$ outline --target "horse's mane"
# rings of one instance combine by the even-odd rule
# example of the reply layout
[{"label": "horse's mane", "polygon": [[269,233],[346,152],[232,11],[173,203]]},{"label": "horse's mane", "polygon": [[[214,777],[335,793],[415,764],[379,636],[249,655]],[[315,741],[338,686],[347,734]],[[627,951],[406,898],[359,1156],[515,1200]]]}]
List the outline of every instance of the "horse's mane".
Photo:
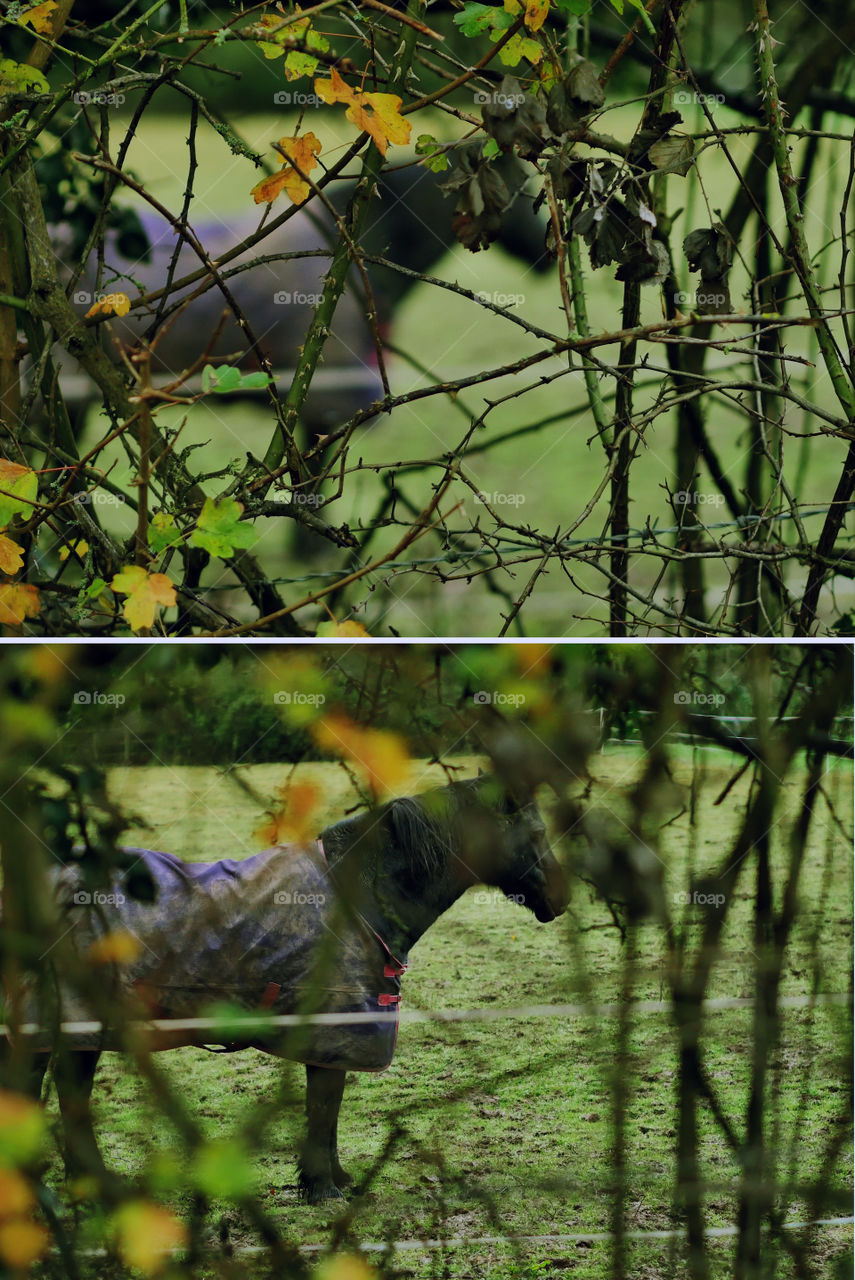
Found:
[{"label": "horse's mane", "polygon": [[470,779],[434,789],[417,796],[394,799],[378,809],[355,815],[330,826],[321,833],[323,844],[332,865],[358,844],[363,846],[366,856],[371,850],[382,858],[396,853],[412,872],[432,878],[440,876],[455,851],[459,816],[466,807],[483,803],[478,795],[482,779]]}]

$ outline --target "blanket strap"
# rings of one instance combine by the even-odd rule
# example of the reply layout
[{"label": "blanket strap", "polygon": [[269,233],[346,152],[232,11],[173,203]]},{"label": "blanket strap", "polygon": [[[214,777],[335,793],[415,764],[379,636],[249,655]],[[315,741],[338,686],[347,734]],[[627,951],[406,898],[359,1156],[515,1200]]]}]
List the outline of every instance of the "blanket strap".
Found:
[{"label": "blanket strap", "polygon": [[281,984],[271,981],[267,985],[258,1008],[263,1011],[269,1010],[273,1005],[281,989]]}]

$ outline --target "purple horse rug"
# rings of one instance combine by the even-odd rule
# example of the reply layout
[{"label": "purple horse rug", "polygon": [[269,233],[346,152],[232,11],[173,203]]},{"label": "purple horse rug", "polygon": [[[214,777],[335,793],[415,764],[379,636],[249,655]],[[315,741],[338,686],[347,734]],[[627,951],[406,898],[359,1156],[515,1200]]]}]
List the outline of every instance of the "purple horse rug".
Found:
[{"label": "purple horse rug", "polygon": [[[107,934],[124,931],[136,939],[139,951],[131,963],[108,966],[126,1019],[198,1018],[214,1003],[226,1001],[247,1011],[273,1014],[315,1013],[382,1014],[383,1018],[345,1025],[305,1025],[265,1033],[248,1031],[234,1047],[255,1046],[298,1061],[345,1070],[381,1071],[391,1064],[396,1042],[400,976],[406,967],[358,914],[342,908],[320,843],[313,846],[277,846],[244,860],[227,859],[213,863],[185,863],[173,855],[134,848],[123,851],[145,864],[157,890],[153,903],[132,898],[125,890],[126,870],[103,894],[83,889],[79,868],[66,866],[57,876],[56,893],[63,928],[67,928],[85,979],[105,972],[91,965],[92,948]],[[25,998],[22,1022],[40,1022],[40,1031],[27,1038],[29,1047],[43,1052],[55,1047],[57,1022],[100,1021],[95,1001],[85,996],[83,983],[60,980],[47,1009],[31,993]],[[61,1044],[72,1049],[118,1049],[118,1035],[108,1027],[98,1031],[61,1033]],[[156,1049],[211,1042],[211,1032],[150,1030],[144,1043]]]}]

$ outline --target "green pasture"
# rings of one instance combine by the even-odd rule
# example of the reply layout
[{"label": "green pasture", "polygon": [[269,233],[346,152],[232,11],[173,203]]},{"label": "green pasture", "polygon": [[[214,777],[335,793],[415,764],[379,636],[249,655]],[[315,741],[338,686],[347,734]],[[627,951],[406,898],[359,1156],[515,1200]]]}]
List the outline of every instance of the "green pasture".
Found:
[{"label": "green pasture", "polygon": [[[375,513],[382,487],[375,467],[392,468],[399,491],[419,510],[430,498],[443,456],[457,448],[471,420],[491,402],[504,399],[474,436],[463,467],[479,491],[502,495],[493,504],[509,521],[552,535],[577,523],[574,537],[595,539],[602,533],[608,509],[608,487],[585,518],[580,520],[606,474],[605,452],[595,433],[580,370],[554,356],[526,372],[465,390],[456,400],[433,396],[403,407],[359,434],[350,447],[345,495],[326,511],[330,520],[356,528]],[[544,343],[508,320],[446,290],[420,283],[396,316],[394,342],[430,372],[425,375],[400,356],[389,360],[390,385],[396,395],[444,379],[498,367],[541,349]],[[508,606],[522,591],[536,562],[514,562],[489,582],[481,576],[466,580],[459,561],[442,565],[447,581],[389,566],[357,586],[349,600],[371,633],[495,635]],[[567,332],[555,268],[542,275],[496,248],[475,255],[456,245],[433,270],[438,277],[477,291],[523,297],[514,313],[562,338]],[[264,452],[274,424],[267,409],[211,398],[190,411],[179,444],[203,446],[190,455],[191,465],[204,473]],[[608,584],[593,566],[576,563],[572,579],[553,570],[541,578],[522,615],[526,634],[589,635],[607,616],[603,597]],[[823,507],[833,492],[846,450],[843,441],[822,434],[819,424],[791,404],[786,409],[783,466],[786,481],[801,503]],[[674,487],[675,414],[669,411],[646,426],[639,437],[631,479],[631,525],[671,527],[675,518],[664,486]],[[155,114],[145,117],[127,158],[134,173],[169,209],[180,209],[188,162],[186,119]],[[249,161],[232,156],[222,139],[202,121],[197,139],[198,165],[191,217],[224,217],[251,207],[250,189],[260,176]],[[697,175],[668,177],[668,209],[676,217],[672,239],[679,262],[682,238],[692,227],[707,226],[728,206],[737,178],[717,147],[708,146],[699,154]],[[807,202],[806,231],[822,278],[830,288],[836,280],[837,209],[846,177],[846,142],[824,140]],[[269,519],[256,522],[261,559],[290,603],[318,587],[318,575],[342,563],[336,550],[310,564],[290,550],[290,525]],[[834,413],[837,407],[810,329],[786,330],[790,383],[799,393]],[[709,393],[708,433],[732,483],[740,490],[745,472],[744,422],[726,395]],[[407,552],[407,561],[443,556],[451,536],[478,516],[485,531],[495,526],[466,483],[454,483],[443,505],[447,526],[423,537]],[[582,249],[591,331],[619,330],[622,287],[607,268],[593,273]],[[271,157],[271,142],[296,126],[291,113],[240,116],[233,122],[251,145]],[[648,365],[639,377],[634,414],[639,419],[663,390],[666,349],[656,342],[638,348]],[[323,159],[332,163],[354,136],[343,116],[309,108],[302,122],[324,141]],[[742,365],[742,376],[755,376],[746,365],[747,329],[715,330],[727,345],[710,355],[707,367],[719,376]],[[606,107],[595,125],[624,141],[637,121],[637,106]],[[711,480],[702,474],[697,487],[708,498],[701,515],[709,525],[729,518]],[[735,307],[750,311],[747,270],[737,257],[730,278]],[[721,562],[708,561],[709,608],[720,602],[728,573]],[[638,561],[632,580],[642,593],[651,590],[660,561]],[[641,323],[655,322],[663,314],[660,292],[643,289]],[[224,607],[242,609],[227,574],[209,579]],[[450,138],[448,117],[429,111],[414,129]],[[753,143],[752,136],[729,134],[733,164],[744,168]],[[656,589],[659,602],[679,597],[677,574],[668,569]],[[385,530],[371,543],[371,557],[395,546],[401,531]],[[134,512],[107,508],[104,522],[130,531]],[[113,481],[131,482],[127,460],[116,447]],[[683,108],[687,129],[705,129],[699,108]],[[852,590],[844,584],[835,598],[839,611],[852,606]],[[86,442],[91,445],[104,428],[104,419],[91,417]],[[775,232],[787,241],[780,201],[776,200]],[[794,564],[787,583],[797,594],[804,571]],[[741,121],[718,107],[716,120],[725,128]],[[683,264],[683,287],[690,292],[699,281]],[[175,427],[184,415],[170,408],[160,420]],[[793,160],[797,169],[804,142],[793,140]],[[807,516],[806,528],[816,534],[821,516]],[[784,542],[795,536],[786,520],[779,531]],[[605,361],[616,359],[615,346],[598,350]],[[391,163],[406,161],[406,152],[392,148]],[[210,493],[219,493],[226,480],[207,481]],[[309,608],[299,616],[307,626],[318,615]],[[613,381],[600,382],[605,396],[613,396]],[[735,531],[713,530],[713,536],[734,539]]]},{"label": "green pasture", "polygon": [[[614,1171],[612,1105],[618,1020],[600,1014],[401,1027],[397,1057],[388,1073],[349,1077],[340,1127],[342,1161],[360,1181],[378,1157],[394,1121],[403,1131],[388,1160],[358,1204],[347,1241],[608,1232]],[[495,894],[470,890],[415,947],[404,986],[404,1009],[513,1008],[570,1001],[617,1002],[626,978],[626,949],[589,889],[576,880],[568,913],[548,927]],[[288,1100],[249,1158],[265,1208],[290,1239],[305,1244],[323,1242],[343,1213],[342,1206],[307,1207],[296,1200],[294,1155],[301,1127],[302,1070],[251,1050],[225,1057],[181,1049],[158,1059],[172,1085],[211,1138],[237,1138],[256,1104],[270,1096],[285,1072]],[[806,1188],[818,1177],[849,1088],[850,1033],[845,1009],[786,1011],[776,1049],[768,1131],[778,1184],[789,1189],[775,1199],[789,1221],[811,1216]],[[126,841],[169,850],[192,861],[244,856],[255,851],[260,808],[224,773],[204,768],[154,767],[112,769],[108,787],[127,813],[144,815],[148,823],[127,831]],[[848,991],[852,938],[851,765],[832,764],[823,785],[842,827],[820,802],[806,850],[798,926],[788,953],[782,994]],[[625,1131],[629,1230],[666,1230],[678,1224],[672,1208],[675,1175],[677,1036],[668,1013],[634,1013],[630,1020],[624,1078],[628,1091]],[[739,764],[721,751],[699,752],[695,826],[686,817],[693,758],[688,749],[675,751],[674,789],[661,838],[669,911],[696,946],[705,908],[674,905],[694,874],[720,866],[737,830],[749,787],[744,777],[717,803]],[[596,1280],[610,1279],[609,1250],[604,1243],[519,1244],[449,1246],[442,1255],[400,1251],[394,1258],[395,1276],[490,1280],[571,1275]],[[108,1163],[132,1176],[179,1147],[166,1121],[154,1120],[145,1089],[120,1057],[106,1054],[95,1087],[96,1124]],[[709,1011],[702,1034],[707,1070],[735,1132],[744,1128],[752,1039],[752,1012]],[[754,863],[744,869],[708,994],[751,997],[753,990],[752,910]],[[701,1166],[708,1226],[732,1226],[739,1170],[708,1111],[701,1107]],[[592,804],[622,812],[644,757],[629,747],[594,756]],[[637,932],[631,992],[636,999],[667,999],[662,929],[644,924]],[[773,877],[779,894],[789,853],[787,838],[800,812],[804,773],[797,767],[782,789],[772,839]],[[686,1275],[682,1250],[673,1242],[655,1239],[632,1246],[632,1277],[657,1280]],[[321,782],[326,802],[320,823],[339,815],[354,799],[344,772],[332,764],[298,765],[299,776]],[[211,1204],[210,1235],[213,1249],[259,1244],[238,1210],[225,1200]],[[845,1231],[833,1228],[819,1233],[809,1248],[816,1275],[843,1276],[852,1265]],[[849,1153],[844,1149],[825,1172],[839,1207],[821,1216],[843,1216],[850,1179]],[[269,764],[244,771],[256,794],[267,797],[285,780],[287,769]],[[732,1242],[724,1238],[711,1248],[714,1280],[731,1274]],[[786,1253],[776,1246],[767,1260],[769,1280],[795,1275]],[[414,763],[410,790],[443,781],[438,767]],[[241,1274],[254,1274],[252,1258],[239,1260]],[[472,773],[476,761],[455,761]],[[555,850],[568,852],[556,831]]]}]

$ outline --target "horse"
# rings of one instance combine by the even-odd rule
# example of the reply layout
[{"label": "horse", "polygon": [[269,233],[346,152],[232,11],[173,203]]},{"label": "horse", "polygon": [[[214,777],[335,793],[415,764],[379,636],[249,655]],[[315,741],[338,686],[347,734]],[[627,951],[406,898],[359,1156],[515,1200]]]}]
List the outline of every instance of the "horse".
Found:
[{"label": "horse", "polygon": [[[329,266],[337,231],[329,211],[315,200],[298,210],[277,231],[223,267],[228,288],[272,367],[277,393],[287,393]],[[383,172],[359,243],[362,251],[405,268],[402,272],[369,261],[366,265],[381,343],[389,336],[395,312],[423,272],[429,272],[454,242],[453,203],[440,188],[438,175],[416,164]],[[200,287],[200,281],[170,293],[161,312],[159,302],[109,319],[112,332],[121,343],[131,346],[162,331],[152,357],[152,372],[175,379],[207,353],[211,363],[226,360],[245,371],[260,369],[257,355],[216,284],[191,299],[168,327],[164,322]],[[376,337],[369,322],[363,277],[353,268],[302,411],[302,425],[310,441],[383,397]],[[119,251],[120,236],[113,230],[105,238],[104,269],[96,292],[97,254],[90,254],[71,293],[72,306],[83,316],[100,297],[125,293],[132,301],[202,268],[199,257],[185,241],[181,244],[173,277],[168,274],[177,239],[172,224],[148,207],[138,213],[151,253],[129,263]],[[539,272],[551,265],[544,248],[545,229],[528,196],[522,194],[504,220],[498,239],[504,248]],[[250,211],[231,217],[190,219],[195,236],[213,262],[256,233],[260,214]],[[57,351],[61,391],[71,414],[78,419],[98,400],[97,388],[75,362]],[[343,214],[353,184],[344,182],[330,187],[328,199],[338,215]],[[60,259],[70,259],[68,227],[54,229],[54,244]],[[238,389],[232,396],[259,401],[270,395],[266,387]],[[202,376],[198,369],[181,391],[200,390]]]},{"label": "horse", "polygon": [[[24,993],[22,1022],[39,1023],[20,1033],[31,1068],[29,1090],[38,1097],[51,1054],[65,1133],[66,1167],[106,1173],[92,1128],[89,1101],[100,1053],[129,1047],[127,1020],[140,1020],[133,1042],[154,1051],[210,1043],[210,1032],[168,1026],[170,1020],[197,1018],[208,1003],[225,999],[242,1010],[279,1014],[363,1015],[340,1025],[300,1021],[283,1029],[231,1031],[227,1051],[252,1047],[306,1065],[306,1132],[298,1159],[298,1193],[310,1203],[339,1198],[352,1180],[338,1158],[337,1125],[347,1071],[383,1071],[391,1064],[396,1044],[401,982],[412,947],[470,886],[482,882],[495,887],[546,923],[561,915],[566,905],[566,878],[549,845],[543,819],[534,798],[512,796],[490,776],[478,776],[349,817],[324,829],[314,844],[277,846],[245,859],[190,864],[168,854],[139,849],[124,850],[124,871],[99,895],[82,888],[80,863],[63,868],[56,878],[55,892],[80,979],[71,984],[67,964],[50,1000],[42,983],[39,997]],[[112,996],[105,1005],[87,960],[101,939],[121,931],[141,944],[137,957],[115,970]],[[152,902],[133,898],[126,877],[146,871],[156,891]],[[98,1029],[60,1030],[59,1022],[91,1023],[95,1012]],[[140,1026],[153,1017],[164,1020],[140,1042]]]}]

